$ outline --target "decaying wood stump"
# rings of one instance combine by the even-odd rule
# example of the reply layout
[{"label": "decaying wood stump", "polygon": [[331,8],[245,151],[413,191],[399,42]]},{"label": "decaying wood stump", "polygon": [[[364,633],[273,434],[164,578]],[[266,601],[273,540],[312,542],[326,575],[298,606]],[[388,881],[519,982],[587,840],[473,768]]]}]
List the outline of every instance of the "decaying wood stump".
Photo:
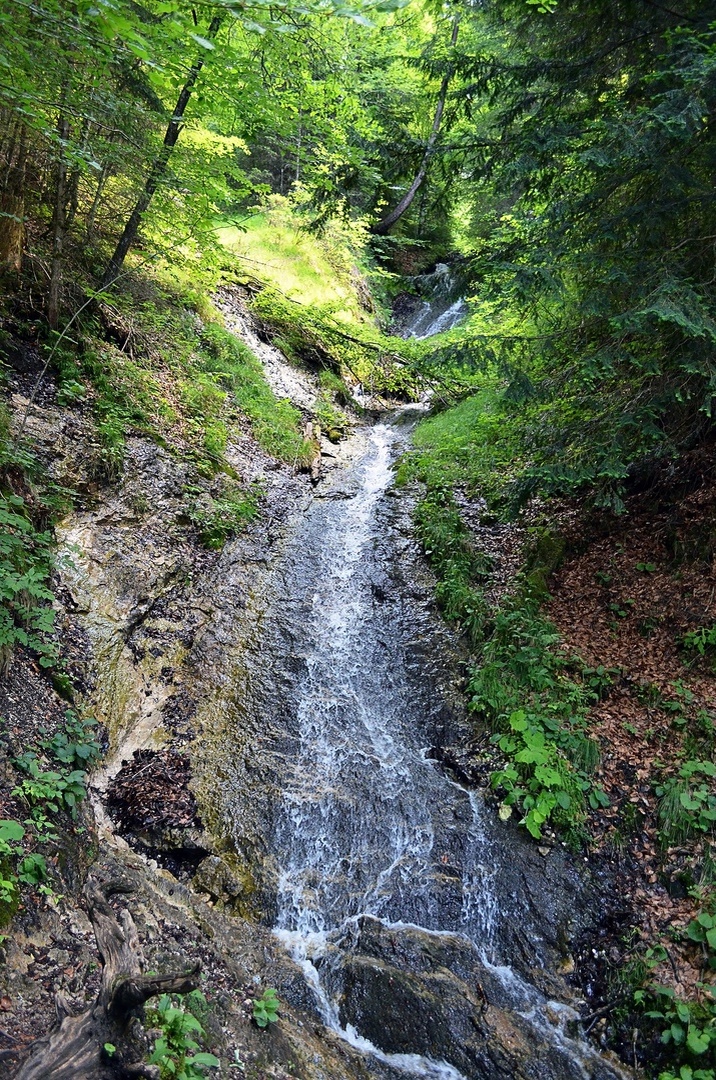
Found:
[{"label": "decaying wood stump", "polygon": [[[105,1080],[134,1077],[159,1078],[158,1067],[145,1064],[141,1059],[143,1048],[137,1035],[139,1010],[148,999],[162,993],[187,993],[198,987],[200,967],[199,962],[184,975],[149,976],[142,974],[143,958],[135,924],[129,912],[124,910],[117,916],[109,901],[110,896],[132,891],[123,883],[113,882],[102,886],[91,878],[84,890],[103,967],[101,987],[94,1005],[78,1016],[70,1016],[63,1001],[58,995],[57,1004],[59,1025],[51,1032],[34,1043],[26,1060],[17,1073],[14,1080]],[[111,1055],[104,1048],[107,1043],[117,1048]]]}]

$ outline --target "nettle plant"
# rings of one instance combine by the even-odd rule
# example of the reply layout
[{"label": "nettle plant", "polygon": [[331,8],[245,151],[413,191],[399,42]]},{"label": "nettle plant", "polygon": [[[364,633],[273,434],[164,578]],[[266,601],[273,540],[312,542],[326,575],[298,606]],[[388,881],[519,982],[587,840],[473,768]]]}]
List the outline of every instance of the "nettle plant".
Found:
[{"label": "nettle plant", "polygon": [[195,991],[184,996],[162,995],[155,1008],[146,1009],[147,1022],[160,1031],[148,1064],[158,1065],[162,1079],[169,1078],[176,1080],[203,1080],[207,1069],[220,1067],[220,1061],[214,1054],[202,1051],[197,1040],[203,1038],[205,1034],[202,1024],[193,1012],[206,1009],[207,1001],[202,991]]}]

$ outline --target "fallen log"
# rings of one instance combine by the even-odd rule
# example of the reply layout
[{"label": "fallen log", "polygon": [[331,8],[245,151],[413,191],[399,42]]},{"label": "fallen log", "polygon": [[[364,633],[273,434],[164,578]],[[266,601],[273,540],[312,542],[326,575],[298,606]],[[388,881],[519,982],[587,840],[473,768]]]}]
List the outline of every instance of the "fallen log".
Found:
[{"label": "fallen log", "polygon": [[184,974],[143,975],[144,961],[135,924],[129,911],[123,910],[117,915],[109,900],[111,896],[132,891],[122,882],[110,882],[103,885],[90,878],[84,890],[98,948],[103,964],[101,986],[94,1004],[78,1016],[71,1016],[63,995],[57,994],[56,1003],[59,1026],[32,1044],[28,1056],[15,1075],[16,1080],[118,1080],[141,1077],[158,1080],[159,1068],[145,1063],[148,1046],[140,1020],[142,1006],[148,999],[163,993],[186,993],[198,988],[200,963]]}]

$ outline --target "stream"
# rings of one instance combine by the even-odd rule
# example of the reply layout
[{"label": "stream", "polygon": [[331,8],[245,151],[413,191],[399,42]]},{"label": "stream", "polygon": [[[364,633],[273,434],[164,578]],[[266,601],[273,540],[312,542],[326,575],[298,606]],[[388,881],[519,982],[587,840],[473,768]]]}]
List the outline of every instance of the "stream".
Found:
[{"label": "stream", "polygon": [[458,326],[466,319],[468,312],[468,305],[463,293],[465,284],[447,263],[438,263],[431,272],[419,275],[412,279],[416,294],[408,302],[408,308],[397,321],[398,329],[402,336],[421,340],[429,338],[453,329]]},{"label": "stream", "polygon": [[284,539],[261,617],[251,685],[252,706],[265,730],[285,732],[272,751],[279,778],[268,825],[275,935],[301,969],[322,1021],[364,1054],[369,1076],[482,1080],[508,1076],[552,1080],[606,1080],[626,1074],[579,1038],[578,1015],[560,980],[549,975],[557,945],[543,923],[567,923],[573,916],[575,882],[547,881],[547,861],[485,810],[481,796],[450,780],[431,758],[431,748],[466,733],[455,699],[455,654],[448,631],[437,623],[427,589],[411,577],[418,555],[410,527],[409,497],[392,487],[394,463],[409,439],[411,418],[408,412],[355,434],[347,462],[325,477],[295,528]]}]

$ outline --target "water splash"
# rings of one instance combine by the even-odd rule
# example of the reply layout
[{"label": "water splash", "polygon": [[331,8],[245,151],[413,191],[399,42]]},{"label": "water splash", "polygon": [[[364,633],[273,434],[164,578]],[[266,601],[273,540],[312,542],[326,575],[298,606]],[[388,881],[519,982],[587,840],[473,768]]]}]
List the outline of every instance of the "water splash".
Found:
[{"label": "water splash", "polygon": [[[447,1062],[434,1060],[419,1054],[395,1054],[387,1053],[359,1033],[352,1024],[341,1025],[338,1008],[324,988],[316,963],[326,956],[329,944],[329,935],[319,933],[309,934],[277,929],[274,934],[291,955],[304,974],[304,978],[313,991],[324,1024],[339,1035],[354,1048],[367,1055],[413,1077],[424,1077],[430,1080],[467,1080],[465,1076]],[[404,924],[395,924],[396,930]]]},{"label": "water splash", "polygon": [[410,321],[406,329],[405,337],[412,337],[422,340],[453,329],[463,321],[468,311],[468,307],[464,298],[459,298],[442,311],[442,304],[429,301],[424,301],[422,306]]},{"label": "water splash", "polygon": [[416,1054],[388,1054],[341,1018],[339,1004],[329,988],[347,953],[359,945],[361,919],[372,916],[387,930],[415,927],[422,933],[463,942],[489,971],[502,1002],[529,1025],[537,1045],[547,1043],[572,1063],[574,1077],[591,1076],[583,1064],[599,1056],[568,1033],[575,1013],[547,998],[500,961],[498,940],[502,912],[495,883],[498,852],[486,826],[482,798],[446,778],[425,755],[425,713],[432,705],[411,672],[398,614],[388,619],[376,596],[374,575],[380,566],[381,506],[392,477],[392,462],[405,436],[397,426],[382,424],[370,430],[367,451],[351,479],[356,484],[349,498],[315,500],[284,554],[283,583],[268,614],[266,651],[275,657],[292,654],[301,660],[281,722],[293,732],[296,747],[287,757],[282,799],[276,809],[271,849],[278,866],[276,935],[302,969],[324,1022],[357,1049],[409,1075],[444,1080],[464,1080],[453,1064]]}]

